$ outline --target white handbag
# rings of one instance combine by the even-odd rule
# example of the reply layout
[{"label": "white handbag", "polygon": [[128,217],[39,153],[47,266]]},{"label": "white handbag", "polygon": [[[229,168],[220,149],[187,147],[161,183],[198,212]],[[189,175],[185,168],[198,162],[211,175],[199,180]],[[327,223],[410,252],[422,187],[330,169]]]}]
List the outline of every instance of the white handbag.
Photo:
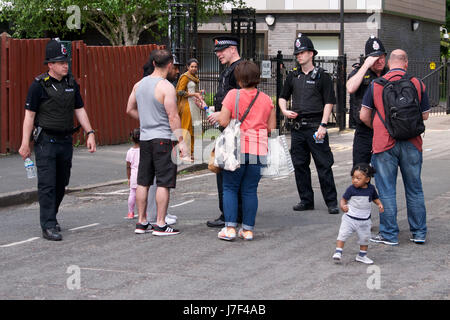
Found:
[{"label": "white handbag", "polygon": [[240,143],[240,125],[245,119],[259,94],[259,90],[244,114],[239,121],[239,101],[240,91],[237,89],[235,105],[235,112],[236,118],[231,119],[228,125],[215,141],[215,151],[214,166],[230,171],[234,171],[240,167],[241,150]]},{"label": "white handbag", "polygon": [[273,177],[286,176],[293,172],[294,168],[288,146],[285,135],[282,135],[267,139],[268,141],[267,166],[261,168],[261,173],[262,177]]}]

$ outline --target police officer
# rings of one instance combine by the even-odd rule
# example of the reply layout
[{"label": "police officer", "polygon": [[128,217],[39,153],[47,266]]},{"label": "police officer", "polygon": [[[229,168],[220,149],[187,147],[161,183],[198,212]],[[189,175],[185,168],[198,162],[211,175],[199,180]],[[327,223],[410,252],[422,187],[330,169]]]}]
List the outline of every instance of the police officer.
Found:
[{"label": "police officer", "polygon": [[[334,162],[333,155],[330,148],[327,130],[327,123],[336,100],[331,77],[322,68],[314,66],[314,58],[317,54],[312,42],[307,36],[300,34],[294,44],[294,54],[299,66],[289,73],[285,82],[279,101],[279,105],[282,112],[288,119],[292,119],[291,139],[291,154],[295,170],[296,184],[301,201],[292,208],[296,211],[314,210],[314,195],[311,182],[310,162],[312,154],[318,174],[322,193],[330,214],[336,214],[340,212],[337,206],[337,196],[333,173],[331,168]],[[287,110],[287,102],[292,94],[292,110]],[[312,136],[316,135],[316,139]]]},{"label": "police officer", "polygon": [[[240,88],[234,75],[234,69],[242,60],[240,57],[238,49],[239,45],[239,38],[232,36],[219,36],[213,39],[215,45],[214,50],[218,58],[220,63],[226,65],[226,67],[221,73],[219,77],[219,84],[217,92],[214,98],[215,113],[214,113],[208,117],[208,121],[215,124],[218,120],[218,116],[222,108],[222,101],[230,90],[236,88],[236,89]],[[216,176],[219,200],[219,208],[221,212],[220,217],[212,221],[207,221],[207,226],[221,228],[225,226],[225,220],[223,212],[223,181],[222,174],[220,171]],[[238,205],[238,222],[242,221],[241,197],[239,192]]]},{"label": "police officer", "polygon": [[85,131],[87,136],[86,146],[91,153],[96,151],[95,133],[90,124],[80,93],[79,87],[73,77],[68,71],[68,65],[69,59],[67,50],[58,39],[53,39],[46,45],[46,57],[44,62],[48,67],[48,72],[42,74],[35,78],[29,89],[26,100],[22,142],[19,152],[23,159],[31,156],[30,141],[33,133],[38,182],[38,193],[40,209],[40,222],[44,238],[48,240],[57,241],[61,240],[60,227],[56,218],[60,204],[64,196],[65,188],[69,182],[73,151],[72,140],[72,134],[80,127],[73,129],[74,113],[78,121]]},{"label": "police officer", "polygon": [[386,65],[386,52],[382,43],[379,39],[372,35],[366,42],[365,47],[365,62],[361,65],[358,64],[354,65],[355,69],[350,74],[346,86],[347,90],[350,95],[350,118],[353,116],[356,128],[355,129],[353,145],[353,166],[359,163],[371,163],[372,148],[373,130],[365,125],[359,118],[361,108],[361,104],[364,94],[372,81],[384,75],[389,71]]}]

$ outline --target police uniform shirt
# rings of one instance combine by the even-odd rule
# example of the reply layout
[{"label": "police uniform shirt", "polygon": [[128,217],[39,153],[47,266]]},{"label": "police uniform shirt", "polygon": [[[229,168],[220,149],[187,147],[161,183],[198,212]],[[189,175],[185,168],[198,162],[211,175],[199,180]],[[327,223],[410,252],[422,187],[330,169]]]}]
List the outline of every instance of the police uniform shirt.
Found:
[{"label": "police uniform shirt", "polygon": [[[40,82],[34,80],[29,89],[26,100],[25,109],[35,112],[39,112],[39,107],[41,103],[49,98],[47,93],[43,87]],[[78,109],[84,107],[84,103],[81,96],[80,91],[79,85],[74,81],[75,104],[74,109]],[[63,81],[66,81],[66,76],[60,81],[50,76],[49,75],[49,80],[51,83],[50,88],[58,90],[59,89],[63,90]]]},{"label": "police uniform shirt", "polygon": [[[368,69],[368,70],[364,76],[361,84],[359,87],[351,96],[355,96],[354,97],[356,101],[355,102],[356,104],[359,99],[359,102],[361,102],[367,89],[373,80],[377,79],[378,75],[370,69]],[[352,78],[359,70],[361,68],[356,68],[349,74],[348,79]],[[380,75],[380,77],[384,76],[389,70],[386,66],[382,71]]]},{"label": "police uniform shirt", "polygon": [[[234,74],[234,70],[237,65],[238,64],[244,60],[240,59],[231,64],[231,65],[223,70],[219,77],[219,87],[216,94],[217,98],[216,97],[214,101],[215,111],[221,111],[222,106],[222,102],[228,92],[232,89],[240,89],[240,87],[238,83]],[[228,85],[226,85],[226,81],[225,76],[227,73],[227,69],[229,69],[232,68],[233,70],[229,76],[228,81]],[[219,97],[222,93],[224,95],[223,96],[219,98]]]},{"label": "police uniform shirt", "polygon": [[[298,78],[301,92],[297,93],[300,101],[293,101],[292,106],[292,111],[296,112],[301,116],[309,115],[317,117],[321,117],[325,104],[335,104],[336,100],[333,83],[329,74],[323,71],[318,73],[315,79],[311,79],[311,76],[314,70],[306,74],[300,68],[296,68],[289,73],[282,90],[280,97],[288,101],[293,93],[295,78]],[[305,105],[312,102],[314,105],[314,110],[305,110]]]}]

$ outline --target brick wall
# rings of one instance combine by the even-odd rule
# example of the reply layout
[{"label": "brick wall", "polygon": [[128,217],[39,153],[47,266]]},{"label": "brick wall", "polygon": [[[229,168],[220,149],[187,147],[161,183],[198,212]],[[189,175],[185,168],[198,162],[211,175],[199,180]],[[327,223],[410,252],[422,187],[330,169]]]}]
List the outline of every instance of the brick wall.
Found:
[{"label": "brick wall", "polygon": [[440,38],[439,25],[434,23],[429,22],[419,21],[420,24],[418,29],[414,33],[411,28],[411,19],[390,15],[383,14],[381,20],[380,36],[388,52],[398,48],[406,50],[410,59],[431,59],[439,59],[440,53]]}]

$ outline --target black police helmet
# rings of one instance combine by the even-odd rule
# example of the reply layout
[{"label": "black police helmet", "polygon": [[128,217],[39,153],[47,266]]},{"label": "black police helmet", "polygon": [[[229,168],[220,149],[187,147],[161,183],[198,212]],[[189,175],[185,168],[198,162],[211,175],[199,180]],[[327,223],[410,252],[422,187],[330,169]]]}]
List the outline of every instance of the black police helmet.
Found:
[{"label": "black police helmet", "polygon": [[366,41],[365,50],[365,57],[374,56],[378,56],[385,55],[386,53],[385,49],[382,43],[378,38],[373,35]]},{"label": "black police helmet", "polygon": [[294,43],[294,53],[292,54],[296,55],[304,51],[313,51],[315,57],[318,53],[314,48],[314,46],[311,40],[306,36],[299,33],[297,38]]},{"label": "black police helmet", "polygon": [[49,63],[50,62],[69,62],[69,58],[67,49],[65,47],[59,40],[60,39],[52,39],[47,43],[46,48],[46,57],[44,63],[45,64]]}]

